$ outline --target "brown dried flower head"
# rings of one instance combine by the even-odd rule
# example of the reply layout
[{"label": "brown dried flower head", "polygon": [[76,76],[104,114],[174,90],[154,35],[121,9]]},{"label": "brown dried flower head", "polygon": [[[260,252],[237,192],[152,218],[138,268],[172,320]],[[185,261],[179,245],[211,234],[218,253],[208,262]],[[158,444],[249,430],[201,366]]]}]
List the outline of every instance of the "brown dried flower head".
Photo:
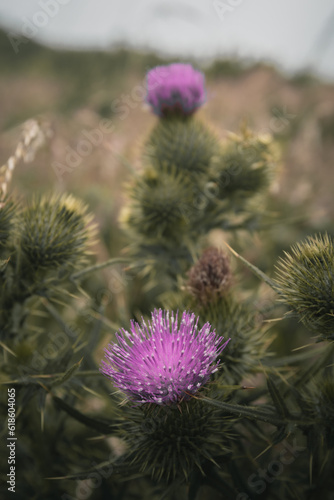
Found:
[{"label": "brown dried flower head", "polygon": [[187,286],[190,291],[196,298],[199,302],[205,304],[211,299],[216,296],[222,295],[230,288],[232,281],[232,276],[229,259],[227,255],[217,248],[211,247],[205,250],[199,260],[189,271]]}]

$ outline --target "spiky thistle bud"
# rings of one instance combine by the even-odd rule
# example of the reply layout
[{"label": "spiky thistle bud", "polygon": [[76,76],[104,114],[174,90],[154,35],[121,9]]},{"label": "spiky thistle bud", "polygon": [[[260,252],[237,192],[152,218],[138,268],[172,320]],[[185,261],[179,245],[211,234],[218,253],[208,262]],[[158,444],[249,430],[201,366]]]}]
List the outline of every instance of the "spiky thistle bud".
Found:
[{"label": "spiky thistle bud", "polygon": [[277,265],[277,277],[276,281],[281,298],[286,303],[296,312],[303,323],[308,328],[319,333],[321,339],[334,339],[334,247],[329,235],[308,237],[305,241],[292,246],[291,253],[285,252],[286,257],[280,259]]},{"label": "spiky thistle bud", "polygon": [[205,82],[204,75],[200,72],[195,70],[190,64],[175,63],[165,66],[158,66],[149,71],[147,75],[147,101],[151,106],[154,113],[161,117],[177,114],[184,116],[190,115],[204,103],[205,99]]},{"label": "spiky thistle bud", "polygon": [[189,183],[182,181],[179,177],[175,177],[165,174],[157,174],[153,171],[151,176],[144,176],[138,180],[132,187],[130,194],[133,200],[129,207],[122,213],[121,218],[122,223],[127,227],[134,230],[138,233],[147,237],[157,238],[174,238],[179,239],[186,230],[191,218],[192,210],[192,193]]},{"label": "spiky thistle bud", "polygon": [[206,303],[216,296],[220,296],[226,293],[230,288],[232,281],[232,275],[228,256],[220,250],[211,246],[205,250],[198,261],[190,270],[188,274],[189,278],[187,284],[189,291],[195,296],[199,303],[205,304]]},{"label": "spiky thistle bud", "polygon": [[81,202],[70,195],[36,197],[28,207],[22,213],[21,247],[33,268],[55,268],[65,265],[76,267],[84,261],[89,253],[88,249],[94,230],[89,224],[92,218],[87,212],[87,208]]},{"label": "spiky thistle bud", "polygon": [[250,373],[258,371],[259,363],[270,354],[268,348],[273,339],[269,334],[264,332],[256,316],[255,312],[250,310],[247,306],[235,301],[232,297],[223,297],[211,301],[207,304],[201,306],[195,310],[204,321],[208,321],[218,331],[223,331],[230,340],[229,347],[224,356],[223,363],[219,375],[225,384],[232,383],[230,384],[238,383]]},{"label": "spiky thistle bud", "polygon": [[218,177],[218,184],[220,188],[220,198],[230,197],[247,198],[261,191],[269,185],[272,176],[273,168],[277,160],[277,154],[273,142],[269,136],[257,136],[251,133],[248,129],[244,129],[241,136],[233,134],[230,135],[231,142],[227,143],[223,150],[219,161],[216,166],[216,173]]},{"label": "spiky thistle bud", "polygon": [[126,409],[124,422],[122,427],[126,432],[125,439],[129,451],[126,459],[132,466],[136,467],[140,473],[151,476],[154,480],[166,482],[173,481],[181,482],[188,481],[191,474],[198,474],[205,475],[206,466],[210,463],[214,464],[231,455],[231,444],[236,435],[232,430],[233,419],[224,415],[219,411],[214,410],[204,402],[194,399],[182,402],[182,407],[165,406],[161,407],[152,406],[144,408],[144,412],[137,409]]},{"label": "spiky thistle bud", "polygon": [[176,171],[176,173],[192,177],[207,174],[213,160],[218,153],[218,142],[214,134],[203,123],[193,120],[189,121],[173,119],[174,120],[160,121],[153,130],[144,148],[144,162],[159,170]]},{"label": "spiky thistle bud", "polygon": [[147,324],[143,318],[141,324],[131,321],[131,334],[123,328],[116,336],[116,342],[112,343],[105,350],[106,361],[102,361],[101,370],[128,398],[138,403],[154,403],[160,405],[166,405],[178,403],[183,400],[187,400],[201,388],[209,379],[211,374],[218,369],[217,363],[213,364],[217,357],[228,344],[229,340],[222,344],[223,337],[217,337],[215,331],[211,331],[210,324],[206,323],[198,332],[198,320],[193,313],[184,312],[179,325],[178,314],[160,310],[153,311],[151,319]]}]

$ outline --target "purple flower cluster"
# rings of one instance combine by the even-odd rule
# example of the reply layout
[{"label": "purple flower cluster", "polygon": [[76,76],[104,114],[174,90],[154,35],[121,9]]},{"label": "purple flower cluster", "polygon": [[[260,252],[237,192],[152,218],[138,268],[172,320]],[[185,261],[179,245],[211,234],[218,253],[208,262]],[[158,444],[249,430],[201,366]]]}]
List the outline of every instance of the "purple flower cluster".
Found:
[{"label": "purple flower cluster", "polygon": [[105,360],[101,364],[101,372],[112,380],[114,384],[132,400],[138,403],[154,403],[162,405],[179,402],[183,399],[188,399],[200,389],[208,380],[211,374],[216,371],[219,362],[212,364],[231,339],[222,344],[223,337],[218,337],[208,322],[198,331],[198,320],[193,313],[183,312],[179,326],[178,319],[178,314],[160,310],[153,311],[151,320],[147,325],[142,317],[141,324],[131,321],[131,334],[123,328],[116,336],[116,342],[110,344],[105,350]]},{"label": "purple flower cluster", "polygon": [[147,85],[148,89],[147,98],[147,102],[152,106],[154,113],[161,117],[171,113],[178,112],[184,115],[190,115],[205,102],[205,85],[204,76],[201,72],[197,71],[189,64],[174,63],[166,66],[158,66],[149,71],[147,75]]}]

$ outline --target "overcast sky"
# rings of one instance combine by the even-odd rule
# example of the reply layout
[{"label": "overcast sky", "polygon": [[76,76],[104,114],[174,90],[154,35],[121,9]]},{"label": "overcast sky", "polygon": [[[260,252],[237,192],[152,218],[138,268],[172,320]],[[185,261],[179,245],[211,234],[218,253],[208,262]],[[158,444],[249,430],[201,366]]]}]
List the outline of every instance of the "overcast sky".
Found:
[{"label": "overcast sky", "polygon": [[234,55],[275,62],[289,72],[311,67],[324,76],[334,79],[334,0],[136,0],[0,0],[0,24],[9,32],[14,29],[21,34],[31,34],[34,39],[48,44],[75,47],[109,48],[114,42],[124,42],[128,44],[155,49],[184,57],[188,55],[204,57]]}]

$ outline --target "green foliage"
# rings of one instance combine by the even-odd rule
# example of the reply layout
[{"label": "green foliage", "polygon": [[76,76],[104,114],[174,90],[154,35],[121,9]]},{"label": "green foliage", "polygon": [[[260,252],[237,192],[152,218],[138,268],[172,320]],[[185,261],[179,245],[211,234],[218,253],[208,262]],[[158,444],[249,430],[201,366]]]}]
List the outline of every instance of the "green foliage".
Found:
[{"label": "green foliage", "polygon": [[18,207],[16,203],[11,200],[5,199],[0,205],[0,250],[6,246],[15,222],[14,223],[15,218],[18,214]]}]

